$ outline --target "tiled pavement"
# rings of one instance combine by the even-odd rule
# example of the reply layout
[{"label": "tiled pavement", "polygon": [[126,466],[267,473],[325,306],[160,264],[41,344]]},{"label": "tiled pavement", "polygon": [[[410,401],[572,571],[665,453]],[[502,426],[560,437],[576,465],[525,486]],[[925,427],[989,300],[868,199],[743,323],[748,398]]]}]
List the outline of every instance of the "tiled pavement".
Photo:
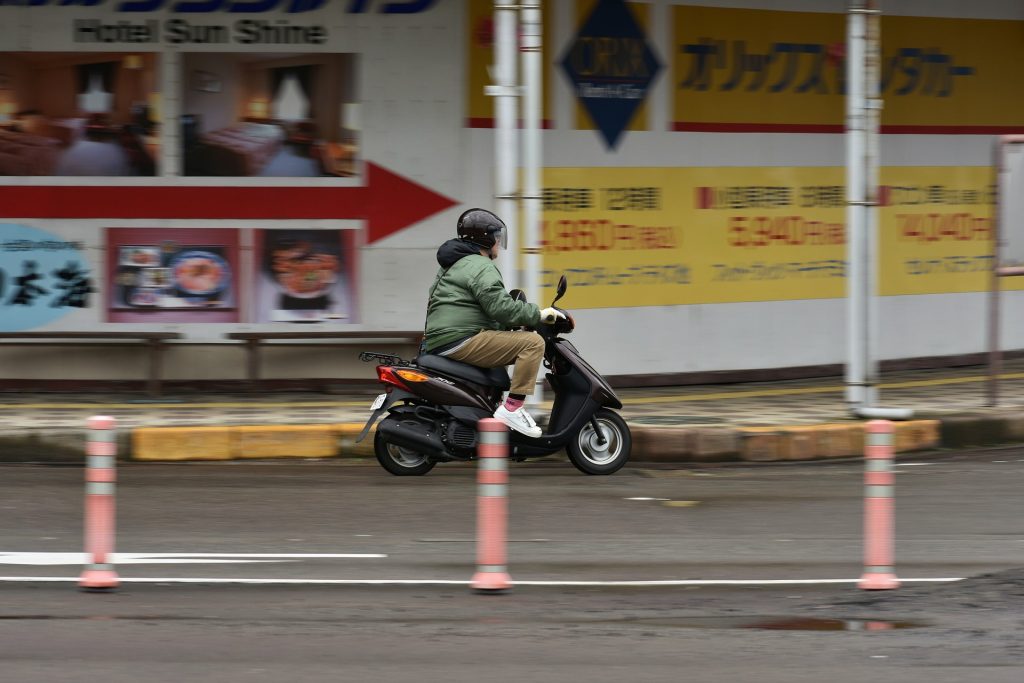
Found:
[{"label": "tiled pavement", "polygon": [[[373,393],[326,394],[322,393],[277,392],[217,394],[199,393],[173,393],[155,401],[131,394],[0,393],[0,434],[75,430],[84,427],[86,417],[101,413],[115,416],[121,428],[214,425],[296,425],[363,422],[368,416]],[[641,425],[718,426],[767,426],[802,425],[853,420],[844,401],[843,377],[771,382],[620,389],[626,420]],[[987,411],[987,368],[983,365],[883,374],[878,407],[914,409],[916,417],[934,417]],[[1024,360],[1006,361],[999,385],[999,408],[1024,408]]]}]

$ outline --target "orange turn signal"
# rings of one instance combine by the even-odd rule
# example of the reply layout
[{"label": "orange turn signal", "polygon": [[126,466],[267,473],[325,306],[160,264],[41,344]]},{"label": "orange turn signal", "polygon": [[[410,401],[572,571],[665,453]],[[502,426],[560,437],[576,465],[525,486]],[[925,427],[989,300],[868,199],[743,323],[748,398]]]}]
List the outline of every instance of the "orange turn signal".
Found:
[{"label": "orange turn signal", "polygon": [[407,381],[414,382],[424,382],[429,381],[430,376],[414,370],[404,369],[399,369],[395,371],[398,376]]}]

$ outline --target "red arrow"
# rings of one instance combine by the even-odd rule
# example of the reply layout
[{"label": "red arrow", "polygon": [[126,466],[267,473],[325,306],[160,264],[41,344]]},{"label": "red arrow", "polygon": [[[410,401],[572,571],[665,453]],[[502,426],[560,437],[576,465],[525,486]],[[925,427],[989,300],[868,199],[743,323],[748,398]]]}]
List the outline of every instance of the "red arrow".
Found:
[{"label": "red arrow", "polygon": [[0,214],[6,217],[29,218],[235,219],[366,219],[368,227],[367,243],[375,242],[457,203],[417,183],[367,161],[366,166],[366,185],[357,187],[183,186],[0,186]]}]

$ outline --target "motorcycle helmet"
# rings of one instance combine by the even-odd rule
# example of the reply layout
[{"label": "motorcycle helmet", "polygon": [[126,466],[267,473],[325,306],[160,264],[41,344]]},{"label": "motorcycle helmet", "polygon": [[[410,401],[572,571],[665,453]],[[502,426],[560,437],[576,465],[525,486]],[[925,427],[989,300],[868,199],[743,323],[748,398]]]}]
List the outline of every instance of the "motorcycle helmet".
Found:
[{"label": "motorcycle helmet", "polygon": [[457,224],[457,231],[459,238],[489,250],[497,243],[503,249],[507,247],[507,227],[500,218],[488,210],[477,208],[473,208],[464,212],[459,218]]}]

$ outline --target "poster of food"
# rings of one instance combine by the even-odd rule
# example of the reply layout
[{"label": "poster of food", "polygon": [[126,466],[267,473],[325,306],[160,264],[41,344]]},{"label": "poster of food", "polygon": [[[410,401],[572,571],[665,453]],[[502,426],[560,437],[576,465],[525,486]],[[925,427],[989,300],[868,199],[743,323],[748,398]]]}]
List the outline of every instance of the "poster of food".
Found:
[{"label": "poster of food", "polygon": [[255,304],[256,322],[354,322],[355,316],[353,289],[353,230],[257,230],[255,242],[256,269]]},{"label": "poster of food", "polygon": [[108,319],[112,322],[238,322],[238,230],[225,229],[109,228],[107,232],[109,291]]}]

